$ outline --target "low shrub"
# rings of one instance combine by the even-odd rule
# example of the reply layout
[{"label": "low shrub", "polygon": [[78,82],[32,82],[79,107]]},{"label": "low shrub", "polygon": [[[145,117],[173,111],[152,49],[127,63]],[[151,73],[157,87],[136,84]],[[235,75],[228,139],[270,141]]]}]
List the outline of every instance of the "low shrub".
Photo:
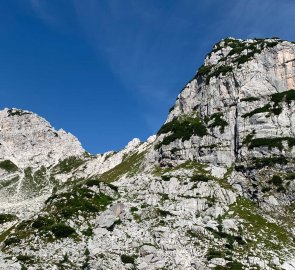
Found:
[{"label": "low shrub", "polygon": [[272,179],[270,180],[270,184],[271,183],[276,186],[281,186],[283,183],[283,181],[281,177],[277,175],[273,175]]},{"label": "low shrub", "polygon": [[245,97],[247,98],[243,98],[239,101],[244,102],[250,102],[257,101],[260,99],[257,97]]},{"label": "low shrub", "polygon": [[135,258],[132,256],[127,255],[123,254],[122,256],[121,254],[121,261],[125,264],[134,264],[135,262]]},{"label": "low shrub", "polygon": [[155,149],[159,149],[162,145],[167,145],[176,140],[176,139],[180,139],[183,141],[188,140],[194,135],[196,135],[200,137],[207,135],[207,129],[200,118],[196,117],[194,118],[190,117],[186,117],[182,119],[174,119],[171,121],[163,125],[158,132],[157,135],[164,134],[171,132],[171,134],[165,137],[162,142],[155,146]]},{"label": "low shrub", "polygon": [[32,223],[32,227],[38,229],[39,229],[43,228],[48,227],[54,224],[54,221],[51,219],[47,217],[38,216],[36,220]]},{"label": "low shrub", "polygon": [[207,182],[212,179],[211,178],[211,177],[208,176],[203,174],[196,174],[192,176],[190,180],[190,181],[195,182]]},{"label": "low shrub", "polygon": [[16,216],[11,214],[0,214],[0,224],[4,224],[4,223],[12,221],[16,219]]},{"label": "low shrub", "polygon": [[70,236],[75,233],[75,230],[71,227],[67,225],[63,224],[55,224],[57,225],[53,225],[51,228],[52,233],[58,238],[65,238]]},{"label": "low shrub", "polygon": [[14,172],[18,170],[18,168],[12,161],[8,160],[3,160],[5,161],[1,161],[0,164],[0,168],[7,171],[8,172]]}]

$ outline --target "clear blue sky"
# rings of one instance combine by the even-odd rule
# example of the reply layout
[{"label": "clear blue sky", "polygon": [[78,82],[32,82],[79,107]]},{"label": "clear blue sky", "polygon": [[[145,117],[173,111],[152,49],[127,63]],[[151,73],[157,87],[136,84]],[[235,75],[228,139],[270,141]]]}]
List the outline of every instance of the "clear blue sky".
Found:
[{"label": "clear blue sky", "polygon": [[279,36],[284,39],[295,40],[295,0],[289,0],[163,0],[0,0],[0,99],[1,107],[15,107],[31,110],[46,118],[54,127],[65,129],[78,137],[85,149],[93,153],[100,153],[111,149],[118,150],[134,137],[144,140],[150,135],[156,132],[164,121],[179,92],[192,77],[213,45],[221,38],[231,36],[239,38]]}]

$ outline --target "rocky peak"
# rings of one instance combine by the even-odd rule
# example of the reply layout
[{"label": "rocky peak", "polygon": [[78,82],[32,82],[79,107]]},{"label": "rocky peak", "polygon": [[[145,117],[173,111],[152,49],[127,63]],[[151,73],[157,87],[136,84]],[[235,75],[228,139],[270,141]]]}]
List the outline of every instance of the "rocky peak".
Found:
[{"label": "rocky peak", "polygon": [[14,109],[5,109],[0,112],[0,159],[11,160],[18,168],[35,167],[43,166],[48,167],[56,163],[61,159],[64,159],[70,156],[82,155],[85,151],[78,140],[73,135],[62,130],[56,130],[43,118],[31,112],[24,110]]},{"label": "rocky peak", "polygon": [[[188,159],[228,166],[239,160],[246,160],[256,157],[261,157],[265,155],[279,155],[282,151],[290,156],[294,156],[293,144],[294,128],[294,117],[293,108],[295,88],[295,44],[275,38],[269,39],[253,39],[243,40],[228,38],[216,44],[195,76],[185,87],[179,95],[174,106],[171,110],[164,126],[159,132],[157,149],[160,150],[160,155],[153,155],[163,164],[178,163]],[[183,126],[195,120],[199,125],[193,133],[182,134]],[[272,147],[268,145],[275,141],[283,147]]]}]

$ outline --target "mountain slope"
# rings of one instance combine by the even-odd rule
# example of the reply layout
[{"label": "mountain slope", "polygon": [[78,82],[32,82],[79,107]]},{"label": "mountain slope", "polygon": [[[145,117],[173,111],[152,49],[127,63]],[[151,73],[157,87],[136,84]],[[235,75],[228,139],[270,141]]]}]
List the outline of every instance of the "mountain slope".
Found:
[{"label": "mountain slope", "polygon": [[[0,268],[7,269],[295,269],[295,209],[294,120],[293,111],[295,94],[295,44],[277,38],[267,39],[241,40],[227,38],[216,44],[195,76],[180,93],[165,123],[145,144],[134,138],[122,151],[93,156],[85,152],[75,138],[63,132],[55,137],[55,131],[42,119],[26,111],[14,110],[5,110],[0,114],[1,136],[3,141],[2,170],[0,177],[1,191],[8,200],[2,207],[0,217],[1,241]],[[15,199],[15,186],[7,180],[21,176],[34,180],[28,189],[22,183]],[[8,117],[13,117],[13,121],[6,124]]]}]

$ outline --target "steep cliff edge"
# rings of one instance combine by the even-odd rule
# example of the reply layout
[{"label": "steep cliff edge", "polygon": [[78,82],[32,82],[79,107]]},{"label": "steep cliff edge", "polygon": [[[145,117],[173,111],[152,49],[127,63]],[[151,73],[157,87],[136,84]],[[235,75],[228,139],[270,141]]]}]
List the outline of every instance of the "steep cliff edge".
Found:
[{"label": "steep cliff edge", "polygon": [[[162,142],[159,138],[159,153],[157,157],[164,165],[165,162],[175,164],[182,160],[192,159],[203,162],[229,166],[238,161],[246,161],[254,157],[261,157],[267,155],[283,153],[286,157],[294,157],[294,130],[295,70],[295,47],[293,43],[276,39],[239,40],[228,38],[215,45],[211,53],[206,57],[204,65],[199,69],[197,74],[186,86],[181,92],[170,112],[165,126],[160,129],[159,134],[165,134],[173,129],[173,125],[181,127],[183,121],[196,121],[200,122],[195,134],[179,134],[175,136],[167,136]],[[276,148],[275,144],[280,145],[280,149]]]},{"label": "steep cliff edge", "polygon": [[[110,152],[94,156],[84,152],[80,144],[73,136],[62,131],[56,131],[43,119],[27,111],[7,110],[0,112],[1,137],[0,187],[5,203],[0,209],[0,269],[189,269],[266,269],[295,270],[295,202],[294,121],[293,110],[295,99],[295,44],[275,38],[267,39],[240,40],[228,38],[216,44],[195,76],[180,93],[165,122],[156,134],[143,143],[135,139],[119,152]],[[17,176],[18,180],[14,183],[7,181]],[[30,182],[29,188],[24,188],[24,182]],[[15,186],[20,186],[17,194]]]}]

